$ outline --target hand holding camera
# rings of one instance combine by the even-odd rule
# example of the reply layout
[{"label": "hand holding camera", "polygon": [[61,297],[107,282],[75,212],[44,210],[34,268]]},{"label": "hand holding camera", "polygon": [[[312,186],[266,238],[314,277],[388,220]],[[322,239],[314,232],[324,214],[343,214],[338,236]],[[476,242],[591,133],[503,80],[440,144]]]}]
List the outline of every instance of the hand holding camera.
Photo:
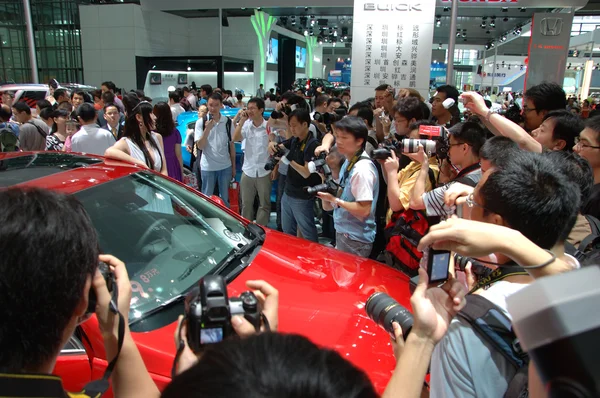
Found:
[{"label": "hand holding camera", "polygon": [[463,102],[466,109],[472,112],[477,115],[481,116],[485,116],[489,110],[486,105],[483,97],[479,94],[475,92],[466,92],[461,94],[460,98]]}]

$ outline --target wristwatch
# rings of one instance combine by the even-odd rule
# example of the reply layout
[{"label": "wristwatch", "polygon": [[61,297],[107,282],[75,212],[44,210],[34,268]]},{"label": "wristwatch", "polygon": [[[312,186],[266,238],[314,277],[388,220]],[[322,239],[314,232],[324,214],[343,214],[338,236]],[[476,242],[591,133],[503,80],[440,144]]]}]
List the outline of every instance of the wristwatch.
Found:
[{"label": "wristwatch", "polygon": [[344,202],[339,198],[335,198],[334,205],[334,207],[341,207],[341,203]]}]

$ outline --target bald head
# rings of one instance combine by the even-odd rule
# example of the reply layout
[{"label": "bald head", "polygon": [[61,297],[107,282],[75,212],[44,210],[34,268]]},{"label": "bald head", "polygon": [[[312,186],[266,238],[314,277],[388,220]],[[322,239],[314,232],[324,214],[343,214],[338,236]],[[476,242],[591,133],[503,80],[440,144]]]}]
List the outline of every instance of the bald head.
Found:
[{"label": "bald head", "polygon": [[9,121],[12,116],[12,112],[11,107],[5,104],[1,104],[0,107],[0,122],[5,122]]}]

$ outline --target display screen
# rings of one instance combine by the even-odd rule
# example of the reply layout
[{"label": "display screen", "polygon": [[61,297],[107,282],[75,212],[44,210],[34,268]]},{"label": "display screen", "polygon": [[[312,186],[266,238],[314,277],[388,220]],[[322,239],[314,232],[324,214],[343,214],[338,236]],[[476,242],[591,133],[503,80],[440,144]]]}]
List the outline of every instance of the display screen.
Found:
[{"label": "display screen", "polygon": [[278,63],[278,39],[274,38],[270,38],[266,52],[266,61],[267,63],[276,64]]},{"label": "display screen", "polygon": [[431,261],[431,273],[430,277],[431,281],[440,281],[448,279],[448,273],[450,256],[450,252],[439,252],[437,253],[430,253],[433,257]]},{"label": "display screen", "polygon": [[221,342],[223,339],[223,328],[208,328],[206,329],[201,329],[200,340],[201,344],[208,344]]},{"label": "display screen", "polygon": [[296,67],[299,68],[304,68],[306,65],[306,48],[300,47],[301,46],[296,46]]}]

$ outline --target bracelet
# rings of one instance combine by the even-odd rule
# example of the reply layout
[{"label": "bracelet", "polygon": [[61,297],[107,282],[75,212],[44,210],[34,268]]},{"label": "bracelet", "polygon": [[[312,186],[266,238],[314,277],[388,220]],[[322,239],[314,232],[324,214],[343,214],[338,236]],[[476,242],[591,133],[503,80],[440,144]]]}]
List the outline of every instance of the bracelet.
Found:
[{"label": "bracelet", "polygon": [[532,269],[539,269],[547,266],[551,264],[555,261],[556,261],[557,257],[554,253],[549,250],[545,249],[542,249],[552,256],[549,260],[539,265],[531,266],[523,266],[523,268],[527,270]]},{"label": "bracelet", "polygon": [[490,108],[487,113],[485,119],[488,122],[490,122],[491,115],[493,114],[492,110]]},{"label": "bracelet", "polygon": [[341,207],[342,200],[339,198],[335,198],[335,201],[334,202],[337,207]]}]

